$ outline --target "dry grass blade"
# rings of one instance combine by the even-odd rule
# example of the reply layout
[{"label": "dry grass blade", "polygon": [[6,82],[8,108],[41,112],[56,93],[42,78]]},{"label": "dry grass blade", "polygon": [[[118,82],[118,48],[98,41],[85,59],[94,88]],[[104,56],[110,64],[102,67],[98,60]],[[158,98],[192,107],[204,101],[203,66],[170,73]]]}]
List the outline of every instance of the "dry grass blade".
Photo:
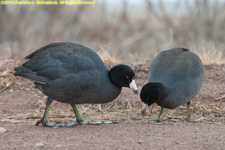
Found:
[{"label": "dry grass blade", "polygon": [[114,56],[108,52],[105,48],[101,47],[101,49],[97,52],[98,54],[105,64],[113,64],[120,63],[120,60],[115,56]]},{"label": "dry grass blade", "polygon": [[12,70],[7,70],[3,71],[0,75],[0,79],[2,77],[14,77],[12,73]]},{"label": "dry grass blade", "polygon": [[155,103],[153,103],[151,108],[150,111],[149,117],[150,116],[152,115],[152,112],[154,108]]},{"label": "dry grass blade", "polygon": [[222,96],[217,98],[216,99],[216,100],[220,100],[225,98],[225,95]]},{"label": "dry grass blade", "polygon": [[14,82],[13,79],[14,81],[14,76],[12,75],[10,70],[5,70],[7,71],[3,71],[0,75],[0,87],[3,87],[0,91],[1,94],[3,92],[10,87],[13,83]]},{"label": "dry grass blade", "polygon": [[212,43],[208,43],[202,42],[200,43],[197,44],[199,45],[193,45],[191,46],[191,50],[192,50],[197,53],[200,57],[204,65],[205,64],[224,64],[225,62],[225,58],[224,60],[225,53],[224,55],[223,49],[225,49],[224,46],[219,47]]},{"label": "dry grass blade", "polygon": [[0,93],[4,92],[6,89],[10,87],[11,83],[9,83],[5,86],[7,87],[4,87],[4,88],[0,90]]}]

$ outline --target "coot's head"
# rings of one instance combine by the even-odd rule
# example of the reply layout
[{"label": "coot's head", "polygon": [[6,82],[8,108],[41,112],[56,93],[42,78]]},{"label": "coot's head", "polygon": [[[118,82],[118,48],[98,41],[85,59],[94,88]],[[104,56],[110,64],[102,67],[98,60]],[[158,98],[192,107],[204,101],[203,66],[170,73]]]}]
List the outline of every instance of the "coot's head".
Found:
[{"label": "coot's head", "polygon": [[168,95],[167,90],[163,84],[156,82],[151,82],[153,83],[148,83],[145,85],[144,86],[141,91],[140,95],[141,101],[148,105],[149,106],[153,104],[154,103],[155,103],[163,98],[167,97]]},{"label": "coot's head", "polygon": [[126,65],[116,65],[118,66],[114,66],[111,70],[110,68],[109,75],[109,76],[111,80],[116,86],[121,87],[129,87],[133,90],[135,94],[138,94],[138,90],[134,79],[135,77],[134,71],[128,66]]}]

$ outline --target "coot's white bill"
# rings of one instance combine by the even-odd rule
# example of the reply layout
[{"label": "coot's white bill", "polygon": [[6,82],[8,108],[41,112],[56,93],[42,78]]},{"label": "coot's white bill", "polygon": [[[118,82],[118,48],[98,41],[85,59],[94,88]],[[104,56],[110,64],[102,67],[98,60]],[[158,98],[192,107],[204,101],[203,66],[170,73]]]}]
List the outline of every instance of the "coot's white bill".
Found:
[{"label": "coot's white bill", "polygon": [[138,91],[134,78],[131,83],[129,85],[130,88],[133,89],[134,93],[137,94],[138,94]]}]

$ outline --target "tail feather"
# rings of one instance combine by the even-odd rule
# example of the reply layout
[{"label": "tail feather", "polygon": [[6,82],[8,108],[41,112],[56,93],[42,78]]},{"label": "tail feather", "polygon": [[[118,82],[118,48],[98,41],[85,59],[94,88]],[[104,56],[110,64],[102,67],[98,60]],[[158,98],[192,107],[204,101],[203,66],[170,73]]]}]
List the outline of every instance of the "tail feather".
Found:
[{"label": "tail feather", "polygon": [[35,73],[37,72],[34,72],[30,69],[23,66],[19,67],[17,67],[13,70],[17,71],[14,73],[14,76],[20,76],[31,80],[38,83],[42,84],[46,84],[48,81],[48,79],[42,76],[39,76]]}]

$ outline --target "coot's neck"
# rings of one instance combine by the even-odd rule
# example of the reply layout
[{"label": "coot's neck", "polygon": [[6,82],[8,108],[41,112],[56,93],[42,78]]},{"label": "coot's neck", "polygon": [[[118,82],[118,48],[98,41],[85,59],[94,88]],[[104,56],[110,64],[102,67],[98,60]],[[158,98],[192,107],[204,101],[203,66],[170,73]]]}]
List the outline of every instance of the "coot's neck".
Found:
[{"label": "coot's neck", "polygon": [[161,100],[167,97],[168,95],[168,91],[166,87],[161,83],[157,82],[151,82],[153,83],[149,83],[151,84],[154,89],[155,87],[155,90],[159,93],[158,96],[157,101],[156,102]]},{"label": "coot's neck", "polygon": [[114,71],[112,69],[108,71],[108,74],[109,78],[114,85],[120,88],[122,88],[122,84],[121,86],[118,81],[120,80],[118,74]]}]

